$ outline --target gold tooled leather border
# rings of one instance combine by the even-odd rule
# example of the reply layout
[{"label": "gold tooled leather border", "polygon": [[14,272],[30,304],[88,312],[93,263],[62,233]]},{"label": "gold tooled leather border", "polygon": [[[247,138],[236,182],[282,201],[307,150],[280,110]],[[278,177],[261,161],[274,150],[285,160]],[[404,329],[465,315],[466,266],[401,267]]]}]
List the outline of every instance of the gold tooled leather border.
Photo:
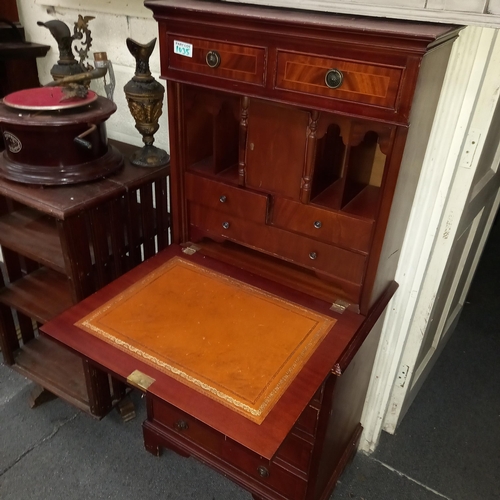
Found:
[{"label": "gold tooled leather border", "polygon": [[[256,423],[261,423],[279,398],[291,383],[298,372],[297,368],[304,364],[337,321],[334,319],[283,299],[266,291],[184,259],[176,256],[150,273],[141,280],[127,288],[112,299],[74,324],[79,327],[154,367],[245,416]],[[142,289],[172,268],[177,265],[182,265],[229,284],[272,301],[316,320],[318,325],[313,334],[309,332],[305,337],[309,341],[300,350],[293,363],[274,385],[260,405],[254,406],[237,399],[211,385],[204,382],[173,365],[119,338],[98,326],[99,318]],[[280,373],[279,368],[274,378]]]}]

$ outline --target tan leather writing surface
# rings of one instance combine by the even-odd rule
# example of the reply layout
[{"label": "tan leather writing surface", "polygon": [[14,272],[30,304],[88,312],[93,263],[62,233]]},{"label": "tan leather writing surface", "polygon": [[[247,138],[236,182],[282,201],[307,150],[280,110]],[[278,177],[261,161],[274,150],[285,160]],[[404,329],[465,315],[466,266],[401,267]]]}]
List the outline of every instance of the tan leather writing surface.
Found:
[{"label": "tan leather writing surface", "polygon": [[193,263],[179,257],[175,257],[80,321],[76,325],[123,350],[240,413],[257,423],[262,421],[334,324],[335,320]]}]

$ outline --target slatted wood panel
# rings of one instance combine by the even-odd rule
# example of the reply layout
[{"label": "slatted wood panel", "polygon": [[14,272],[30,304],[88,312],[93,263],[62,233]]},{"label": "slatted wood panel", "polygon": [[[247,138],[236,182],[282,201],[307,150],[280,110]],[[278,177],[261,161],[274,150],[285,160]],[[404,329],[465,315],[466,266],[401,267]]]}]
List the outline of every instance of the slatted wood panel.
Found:
[{"label": "slatted wood panel", "polygon": [[[0,347],[5,363],[78,407],[98,416],[103,416],[111,407],[112,401],[124,393],[124,387],[115,381],[110,385],[108,375],[70,352],[58,347],[39,336],[37,327],[98,290],[168,245],[170,224],[168,210],[167,178],[169,173],[169,166],[153,169],[141,169],[126,163],[125,168],[111,177],[91,183],[47,189],[41,189],[0,180],[0,243],[5,267],[0,276]],[[127,157],[135,149],[130,146],[117,145]],[[67,374],[73,365],[72,376]]]}]

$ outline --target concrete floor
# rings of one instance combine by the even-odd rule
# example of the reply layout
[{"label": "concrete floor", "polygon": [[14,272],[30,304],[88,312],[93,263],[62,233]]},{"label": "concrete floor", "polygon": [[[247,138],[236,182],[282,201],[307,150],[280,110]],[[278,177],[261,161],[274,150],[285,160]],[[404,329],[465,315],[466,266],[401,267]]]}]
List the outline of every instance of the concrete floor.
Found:
[{"label": "concrete floor", "polygon": [[[331,500],[487,500],[500,499],[500,279],[500,227],[496,226],[486,249],[458,327],[395,435],[384,434],[375,453],[368,456],[359,453],[341,478]],[[168,452],[158,459],[144,451],[140,426],[145,416],[144,402],[138,393],[134,395],[138,416],[132,421],[123,423],[115,411],[99,423],[57,399],[33,410],[28,407],[28,395],[33,387],[31,383],[0,364],[0,500],[114,499],[155,500],[159,498],[171,500],[251,500],[251,496],[230,481],[192,459],[185,459]]]}]

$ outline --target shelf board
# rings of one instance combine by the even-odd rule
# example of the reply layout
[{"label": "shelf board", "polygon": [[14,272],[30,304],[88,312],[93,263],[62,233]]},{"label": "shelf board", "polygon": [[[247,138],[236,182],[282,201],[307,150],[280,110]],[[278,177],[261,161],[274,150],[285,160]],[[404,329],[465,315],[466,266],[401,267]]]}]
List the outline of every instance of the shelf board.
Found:
[{"label": "shelf board", "polygon": [[377,211],[380,193],[380,188],[375,186],[368,185],[360,191],[351,201],[342,208],[343,212],[347,213],[368,219],[373,220],[376,218]]},{"label": "shelf board", "polygon": [[367,185],[344,206],[339,210],[340,201],[342,197],[342,191],[344,187],[340,179],[339,179],[313,199],[311,200],[311,204],[316,206],[346,213],[358,217],[372,221],[376,218],[377,211],[380,193],[380,188],[375,186]]},{"label": "shelf board", "polygon": [[71,294],[67,277],[57,272],[47,268],[41,268],[8,285],[0,290],[0,302],[12,307],[40,323],[44,323],[48,321],[61,313],[72,305]]},{"label": "shelf board", "polygon": [[24,345],[16,354],[14,368],[17,371],[62,399],[72,404],[81,410],[90,413],[90,408],[87,391],[82,359],[75,354],[46,337],[40,336]]},{"label": "shelf board", "polygon": [[57,271],[65,273],[65,264],[60,240],[54,219],[28,207],[0,216],[0,244],[31,259]]},{"label": "shelf board", "polygon": [[189,166],[188,171],[199,173],[209,178],[214,179],[221,180],[230,184],[238,185],[239,175],[238,168],[238,164],[235,164],[217,173],[213,172],[213,157],[211,156],[201,160],[196,163]]},{"label": "shelf board", "polygon": [[322,191],[315,197],[311,200],[311,204],[317,205],[327,209],[338,210],[340,206],[342,197],[342,193],[344,184],[343,179],[338,179],[332,183],[332,184]]}]

